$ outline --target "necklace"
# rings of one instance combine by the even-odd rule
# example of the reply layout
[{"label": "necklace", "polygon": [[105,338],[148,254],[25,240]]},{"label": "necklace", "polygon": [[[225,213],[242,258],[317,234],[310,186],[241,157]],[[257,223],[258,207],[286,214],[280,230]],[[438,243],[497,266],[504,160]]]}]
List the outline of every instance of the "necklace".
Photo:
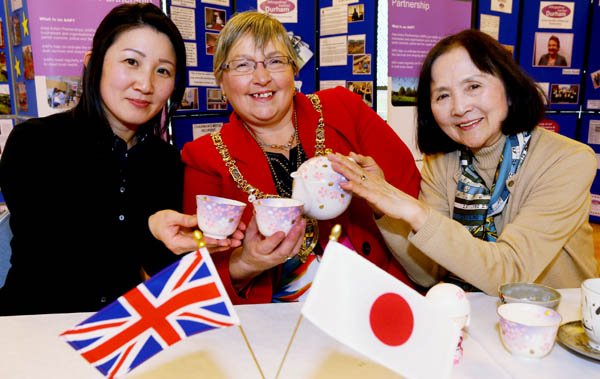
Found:
[{"label": "necklace", "polygon": [[294,132],[288,143],[287,147],[280,145],[274,145],[279,147],[274,147],[273,145],[263,144],[247,125],[246,123],[242,121],[244,127],[257,143],[266,158],[276,186],[278,194],[284,197],[291,197],[292,195],[291,191],[284,187],[276,172],[268,155],[263,146],[267,146],[273,148],[277,148],[288,151],[291,149],[294,140],[298,140],[297,165],[297,169],[299,168],[302,162],[301,160],[302,150],[299,138],[298,137],[298,125],[297,120],[296,109],[294,109]]},{"label": "necklace", "polygon": [[[243,176],[236,164],[236,161],[231,157],[227,148],[222,139],[219,131],[215,131],[211,135],[213,143],[221,156],[224,163],[228,169],[232,178],[240,189],[248,195],[248,201],[251,203],[257,199],[266,198],[276,198],[281,196],[276,195],[266,194],[250,184]],[[306,228],[302,246],[299,253],[297,254],[301,262],[305,263],[308,257],[313,251],[319,240],[318,220],[303,215],[306,222]],[[315,156],[322,156],[327,154],[329,150],[325,148],[325,135],[323,113],[319,97],[315,94],[307,95],[313,107],[319,114],[319,118],[315,134]],[[302,151],[300,140],[298,134],[298,130],[296,112],[294,108],[295,139],[298,143],[298,165],[300,167]],[[277,177],[275,181],[278,193],[282,193],[278,186],[281,186]],[[267,155],[267,161],[272,172],[274,172],[273,168]],[[266,155],[265,150],[261,147],[262,152]],[[255,139],[254,135],[250,133]]]},{"label": "necklace", "polygon": [[261,140],[253,133],[251,131],[247,125],[243,121],[243,124],[247,131],[250,133],[261,148],[266,147],[273,149],[281,150],[289,152],[293,146],[294,143],[297,139],[297,125],[296,114],[294,109],[294,115],[295,131],[291,135],[289,141],[284,145],[274,144],[270,144],[266,143]]}]

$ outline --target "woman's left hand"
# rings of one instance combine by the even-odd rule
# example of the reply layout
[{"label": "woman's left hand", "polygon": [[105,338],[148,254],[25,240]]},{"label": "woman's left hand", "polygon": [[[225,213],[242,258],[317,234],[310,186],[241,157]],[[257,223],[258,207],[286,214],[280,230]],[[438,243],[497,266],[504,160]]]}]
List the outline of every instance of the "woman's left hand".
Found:
[{"label": "woman's left hand", "polygon": [[[193,234],[194,227],[197,227],[197,219],[195,215],[188,215],[171,210],[161,210],[150,216],[148,222],[150,230],[154,237],[163,242],[167,248],[176,254],[183,254],[197,249],[198,246]],[[229,238],[218,240],[204,236],[204,240],[210,253],[220,252],[241,246],[246,226],[243,222],[240,222],[237,229]]]},{"label": "woman's left hand", "polygon": [[374,210],[376,214],[385,214],[393,218],[401,219],[409,223],[414,231],[418,231],[425,222],[428,216],[429,210],[427,206],[418,200],[396,188],[386,181],[382,170],[372,158],[353,153],[348,157],[335,153],[328,156],[334,170],[347,178],[348,182],[339,183],[342,188],[366,200]]}]

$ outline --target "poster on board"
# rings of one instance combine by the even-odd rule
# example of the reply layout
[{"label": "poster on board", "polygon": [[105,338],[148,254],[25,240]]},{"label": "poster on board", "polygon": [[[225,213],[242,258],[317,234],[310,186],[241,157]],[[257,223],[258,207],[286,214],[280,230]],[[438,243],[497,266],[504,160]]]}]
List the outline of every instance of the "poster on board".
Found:
[{"label": "poster on board", "polygon": [[[469,28],[471,23],[471,0],[424,1],[389,0],[388,12],[388,75],[393,78],[417,78],[422,63],[427,53],[439,40],[448,35]],[[402,102],[393,105],[411,105]],[[391,97],[393,104],[394,92],[393,87]],[[410,80],[406,80],[402,83],[411,82]]]},{"label": "poster on board", "polygon": [[[29,18],[29,31],[31,35],[31,53],[35,60],[35,72],[30,73],[34,76],[38,116],[43,116],[63,111],[72,107],[76,104],[81,94],[81,79],[83,68],[83,58],[86,52],[90,50],[94,33],[97,27],[105,15],[113,8],[122,3],[111,0],[78,0],[78,7],[73,7],[73,0],[28,0]],[[153,3],[160,7],[160,0],[139,0],[138,3]]]}]

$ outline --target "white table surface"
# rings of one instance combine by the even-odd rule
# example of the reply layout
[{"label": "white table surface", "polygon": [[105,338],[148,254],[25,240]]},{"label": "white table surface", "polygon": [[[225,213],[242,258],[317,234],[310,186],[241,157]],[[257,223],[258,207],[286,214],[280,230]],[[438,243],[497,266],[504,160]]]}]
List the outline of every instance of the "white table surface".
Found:
[{"label": "white table surface", "polygon": [[[514,356],[507,352],[499,341],[497,308],[499,298],[478,294],[468,294],[472,307],[472,318],[463,343],[464,353],[462,362],[454,368],[452,378],[600,378],[600,362],[577,356],[556,343],[549,356],[541,359],[527,359]],[[0,317],[0,378],[104,378],[101,374],[60,338],[59,334],[87,318],[89,313]],[[261,374],[239,328],[233,327],[199,334],[175,344],[147,361],[126,376],[132,378],[262,378]],[[398,378],[399,376],[339,343],[322,332],[306,319],[302,318],[278,378]],[[235,306],[246,336],[264,377],[275,378],[299,318],[302,303]],[[558,309],[565,322],[579,319],[579,289],[560,290],[564,296]]]}]

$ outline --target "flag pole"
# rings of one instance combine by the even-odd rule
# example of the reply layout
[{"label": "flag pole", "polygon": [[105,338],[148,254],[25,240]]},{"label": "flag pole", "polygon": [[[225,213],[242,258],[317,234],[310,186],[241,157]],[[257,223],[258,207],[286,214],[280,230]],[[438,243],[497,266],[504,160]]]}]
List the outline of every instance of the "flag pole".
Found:
[{"label": "flag pole", "polygon": [[[302,314],[300,314],[294,330],[285,352],[277,372],[275,379],[278,379],[282,368],[292,344],[295,337],[296,333],[303,318]],[[340,224],[337,224],[332,227],[331,232],[329,236],[329,240],[337,242],[341,234],[342,229]]]},{"label": "flag pole", "polygon": [[241,325],[242,324],[238,325],[240,331],[249,350],[256,365],[258,369],[262,379],[265,379],[265,377],[258,362],[254,353],[249,343]]},{"label": "flag pole", "polygon": [[294,330],[283,357],[277,372],[275,379],[278,379],[282,368],[295,336],[303,317],[302,314],[300,314]]},{"label": "flag pole", "polygon": [[[250,352],[253,359],[262,378],[262,379],[266,379],[262,371],[254,353],[249,343],[241,325],[242,324],[238,325],[238,326],[244,340]],[[207,247],[207,246],[203,238],[203,233],[199,230],[194,230],[193,235],[197,243],[199,250]]]}]

